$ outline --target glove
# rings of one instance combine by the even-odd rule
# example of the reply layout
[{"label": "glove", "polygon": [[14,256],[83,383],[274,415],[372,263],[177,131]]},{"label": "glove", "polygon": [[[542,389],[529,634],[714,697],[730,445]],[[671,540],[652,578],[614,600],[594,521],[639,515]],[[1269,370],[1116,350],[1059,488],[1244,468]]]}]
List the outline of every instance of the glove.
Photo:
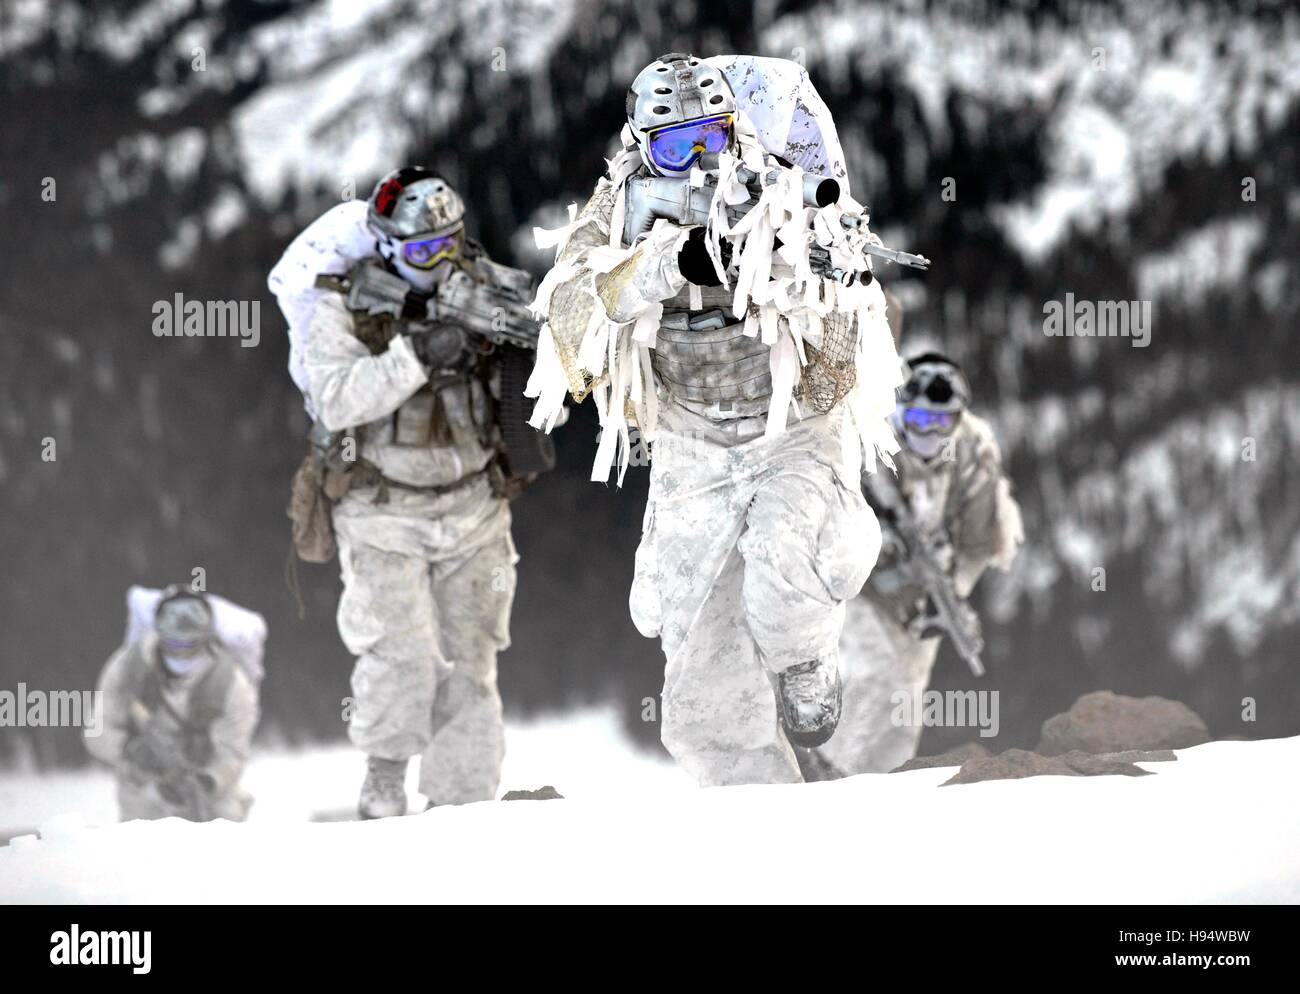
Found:
[{"label": "glove", "polygon": [[928,541],[931,554],[935,562],[944,573],[950,576],[953,574],[956,561],[956,553],[946,529],[940,529],[929,537]]},{"label": "glove", "polygon": [[124,762],[130,769],[147,777],[156,777],[169,775],[175,769],[175,764],[169,762],[157,752],[150,742],[142,735],[138,735],[127,742],[123,750],[122,757]]},{"label": "glove", "polygon": [[468,336],[462,328],[451,323],[435,321],[431,323],[412,326],[406,333],[417,358],[424,365],[432,369],[446,369],[457,368],[469,351]]},{"label": "glove", "polygon": [[[713,262],[708,253],[705,238],[705,227],[697,226],[692,228],[678,255],[678,269],[688,282],[703,286],[719,286],[723,282],[718,276]],[[720,255],[724,270],[730,266],[732,250],[730,242],[726,239],[720,239]]]}]

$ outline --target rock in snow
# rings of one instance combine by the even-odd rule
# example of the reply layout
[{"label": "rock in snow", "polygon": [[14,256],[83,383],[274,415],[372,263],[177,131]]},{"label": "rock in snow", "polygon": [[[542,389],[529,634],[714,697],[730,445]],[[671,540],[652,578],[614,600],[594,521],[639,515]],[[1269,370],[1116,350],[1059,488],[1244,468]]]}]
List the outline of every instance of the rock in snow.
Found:
[{"label": "rock in snow", "polygon": [[1082,695],[1067,711],[1045,721],[1036,753],[1052,756],[1076,750],[1093,754],[1118,752],[1126,750],[1181,749],[1207,742],[1211,739],[1206,725],[1196,713],[1180,702],[1154,696],[1143,698],[1128,697],[1105,690]]},{"label": "rock in snow", "polygon": [[1101,757],[1075,750],[1059,756],[1047,756],[1021,749],[1009,749],[995,756],[968,759],[957,774],[945,782],[944,786],[994,780],[1020,779],[1048,775],[1071,776],[1104,776],[1108,775],[1145,776],[1148,772],[1128,761]]}]

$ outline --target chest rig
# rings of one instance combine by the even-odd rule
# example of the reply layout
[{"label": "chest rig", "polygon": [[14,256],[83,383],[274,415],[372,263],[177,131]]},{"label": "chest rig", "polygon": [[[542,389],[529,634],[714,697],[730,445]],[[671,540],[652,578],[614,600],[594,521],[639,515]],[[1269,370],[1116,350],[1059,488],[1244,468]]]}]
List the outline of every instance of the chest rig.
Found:
[{"label": "chest rig", "polygon": [[[486,355],[466,349],[452,366],[432,371],[427,381],[392,414],[392,444],[407,447],[441,447],[476,442],[487,447],[492,444],[493,406],[487,385],[491,372]],[[374,354],[381,354],[405,327],[426,321],[424,298],[413,292],[404,280],[369,260],[356,266],[346,276],[318,275],[316,286],[342,293],[353,320],[353,335]],[[457,328],[446,333],[461,334]]]},{"label": "chest rig", "polygon": [[744,322],[731,314],[732,291],[725,287],[700,286],[701,308],[692,311],[690,304],[690,285],[664,302],[664,311],[651,358],[653,371],[671,396],[707,408],[711,415],[728,418],[752,416],[766,412],[772,391],[769,350],[759,337],[747,337],[743,332]]}]

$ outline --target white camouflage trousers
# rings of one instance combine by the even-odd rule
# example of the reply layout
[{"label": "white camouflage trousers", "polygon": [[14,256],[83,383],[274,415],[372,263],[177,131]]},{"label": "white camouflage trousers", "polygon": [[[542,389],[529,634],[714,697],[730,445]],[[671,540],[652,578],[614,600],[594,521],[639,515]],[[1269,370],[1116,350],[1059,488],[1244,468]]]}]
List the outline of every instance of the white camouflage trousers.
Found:
[{"label": "white camouflage trousers", "polygon": [[[839,654],[843,697],[841,720],[834,736],[817,751],[842,774],[886,773],[914,757],[923,728],[894,720],[895,711],[910,716],[912,702],[927,689],[936,658],[941,638],[918,639],[867,597],[857,597],[849,602]],[[906,693],[905,706],[900,708],[895,694]]]},{"label": "white camouflage trousers", "polygon": [[421,754],[419,790],[437,805],[494,799],[505,749],[502,705],[497,686],[497,653],[509,645],[509,617],[515,589],[516,552],[510,533],[509,503],[493,495],[485,475],[462,488],[437,496],[390,488],[388,503],[373,504],[374,489],[350,492],[333,510],[344,588],[337,611],[340,634],[349,651],[358,657],[352,676],[354,707],[348,730],[352,742],[370,756],[398,760]]},{"label": "white camouflage trousers", "polygon": [[670,405],[662,414],[652,459],[650,490],[630,601],[633,619],[642,635],[660,637],[666,663],[662,700],[662,742],[680,765],[703,785],[801,782],[799,767],[779,723],[774,676],[787,667],[837,650],[844,616],[844,602],[858,594],[880,550],[880,528],[856,485],[860,468],[843,464],[839,417],[834,413],[790,425],[782,435],[731,444],[693,428],[686,415]]}]

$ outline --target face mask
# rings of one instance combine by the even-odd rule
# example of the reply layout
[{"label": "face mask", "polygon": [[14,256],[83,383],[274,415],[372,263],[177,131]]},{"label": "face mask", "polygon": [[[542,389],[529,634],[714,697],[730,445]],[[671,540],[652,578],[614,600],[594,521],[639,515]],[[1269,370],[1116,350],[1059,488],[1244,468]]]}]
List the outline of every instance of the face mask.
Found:
[{"label": "face mask", "polygon": [[906,428],[903,433],[905,442],[911,450],[922,458],[927,460],[932,459],[941,452],[948,436],[936,432],[918,433]]},{"label": "face mask", "polygon": [[206,657],[204,653],[200,652],[187,655],[170,655],[164,652],[162,657],[165,668],[174,676],[185,676],[195,671],[201,667]]},{"label": "face mask", "polygon": [[386,253],[385,256],[399,276],[419,292],[428,294],[436,286],[445,280],[451,272],[451,261],[446,259],[441,260],[431,269],[420,269],[410,265],[401,258]]}]

